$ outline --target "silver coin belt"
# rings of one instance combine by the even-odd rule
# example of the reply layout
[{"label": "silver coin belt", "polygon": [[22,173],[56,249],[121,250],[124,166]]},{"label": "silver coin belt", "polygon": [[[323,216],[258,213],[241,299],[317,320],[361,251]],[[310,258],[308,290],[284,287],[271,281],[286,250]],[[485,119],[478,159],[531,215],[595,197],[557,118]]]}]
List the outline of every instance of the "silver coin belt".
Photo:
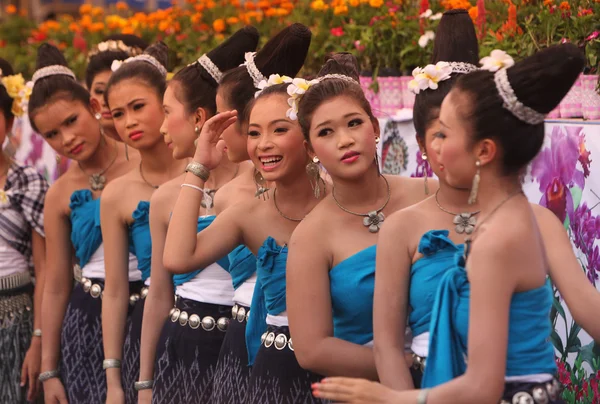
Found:
[{"label": "silver coin belt", "polygon": [[222,332],[226,332],[230,319],[226,317],[222,317],[217,320],[211,316],[206,316],[202,318],[196,314],[190,314],[175,307],[170,310],[170,320],[174,323],[178,322],[181,326],[185,326],[189,325],[189,327],[195,330],[201,327],[205,331],[209,332],[217,329]]},{"label": "silver coin belt", "polygon": [[17,318],[22,316],[25,314],[32,315],[32,309],[33,305],[31,297],[28,293],[24,293],[13,296],[0,296],[0,329],[8,328],[12,326]]},{"label": "silver coin belt", "polygon": [[267,348],[274,346],[278,350],[282,350],[286,347],[292,351],[294,351],[292,340],[292,337],[288,338],[286,334],[280,333],[276,335],[274,332],[265,332],[261,337],[261,345],[263,345]]},{"label": "silver coin belt", "polygon": [[[93,283],[92,280],[84,277],[81,278],[81,283],[83,287],[83,291],[90,294],[94,298],[103,298],[103,286],[98,283]],[[148,295],[149,288],[145,286],[140,290],[140,293],[134,293],[130,294],[129,301],[130,305],[134,305],[138,300],[143,299]]]},{"label": "silver coin belt", "polygon": [[555,379],[550,382],[545,383],[545,385],[535,387],[529,391],[524,391],[516,393],[512,398],[512,401],[502,400],[500,404],[546,404],[550,402],[550,400],[556,400],[560,397],[561,386],[559,382]]},{"label": "silver coin belt", "polygon": [[247,310],[242,306],[235,304],[232,308],[232,319],[237,321],[241,323],[245,321],[247,322],[249,318],[250,314],[250,310],[249,309]]}]

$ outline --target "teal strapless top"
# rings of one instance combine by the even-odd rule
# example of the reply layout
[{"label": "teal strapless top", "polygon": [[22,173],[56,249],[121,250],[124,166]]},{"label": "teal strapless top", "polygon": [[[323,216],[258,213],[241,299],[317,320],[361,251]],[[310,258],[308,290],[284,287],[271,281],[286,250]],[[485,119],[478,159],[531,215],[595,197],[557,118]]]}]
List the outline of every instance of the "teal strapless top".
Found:
[{"label": "teal strapless top", "polygon": [[419,242],[418,250],[423,256],[412,265],[410,273],[409,303],[410,307],[409,324],[414,337],[429,331],[433,306],[442,275],[455,266],[455,254],[464,252],[464,245],[457,245],[448,237],[449,233],[447,230],[433,230],[425,233]]},{"label": "teal strapless top", "polygon": [[330,287],[333,315],[334,337],[357,344],[363,345],[373,340],[373,304],[376,260],[376,245],[373,245],[347,258],[336,265],[329,271]]},{"label": "teal strapless top", "polygon": [[141,272],[143,281],[147,280],[150,276],[151,266],[152,247],[149,223],[149,215],[150,203],[147,201],[140,201],[132,216],[134,220],[129,229],[129,235],[130,241],[129,249],[131,253],[135,255],[138,261],[138,268]]},{"label": "teal strapless top", "polygon": [[250,308],[251,314],[248,321],[246,329],[246,340],[248,349],[249,361],[249,365],[252,365],[261,343],[261,337],[267,328],[266,320],[267,314],[274,315],[278,315],[286,310],[286,266],[288,251],[287,245],[279,246],[273,238],[268,237],[258,251],[257,260],[257,279]]},{"label": "teal strapless top", "polygon": [[[202,271],[199,269],[192,272],[183,274],[178,274],[173,276],[173,282],[175,287],[183,284],[189,281]],[[208,216],[204,216],[198,217],[197,224],[197,231],[198,233],[202,231],[208,227],[214,220],[217,216],[212,215]],[[227,256],[225,256],[216,261],[222,268],[228,271],[230,264],[229,260]]]},{"label": "teal strapless top", "polygon": [[[467,344],[470,288],[465,267],[465,260],[462,252],[456,252],[455,257],[456,265],[441,276],[439,288],[436,295],[431,321],[429,354],[422,383],[423,388],[433,387],[449,381],[463,374],[466,370]],[[533,374],[553,374],[557,371],[554,359],[554,349],[550,339],[552,328],[549,316],[553,299],[552,289],[549,280],[544,285],[536,289],[514,294],[511,299],[506,369],[505,376],[523,376]]]},{"label": "teal strapless top", "polygon": [[71,241],[75,250],[75,255],[78,263],[82,268],[88,263],[90,258],[102,243],[102,237],[100,223],[100,199],[94,199],[91,190],[75,190],[71,196],[69,206],[71,211],[70,215],[71,225]]},{"label": "teal strapless top", "polygon": [[240,245],[228,255],[229,263],[229,272],[232,278],[233,286],[235,291],[256,272],[256,267],[257,263],[255,255],[246,247],[244,245]]}]

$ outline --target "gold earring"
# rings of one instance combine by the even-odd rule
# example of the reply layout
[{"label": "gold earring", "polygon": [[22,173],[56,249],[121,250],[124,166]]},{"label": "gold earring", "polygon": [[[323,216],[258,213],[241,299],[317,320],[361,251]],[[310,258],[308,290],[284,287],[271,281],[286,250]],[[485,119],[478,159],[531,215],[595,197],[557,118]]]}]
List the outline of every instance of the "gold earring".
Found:
[{"label": "gold earring", "polygon": [[429,195],[430,191],[429,192],[428,181],[428,160],[426,152],[422,152],[422,159],[424,162],[423,166],[424,188],[425,195]]},{"label": "gold earring", "polygon": [[309,181],[313,190],[314,197],[319,200],[321,196],[321,182],[325,189],[325,184],[323,179],[321,178],[319,164],[318,166],[319,161],[318,157],[314,156],[311,162],[306,165],[306,172],[309,178]]},{"label": "gold earring", "polygon": [[255,167],[254,172],[253,179],[256,186],[255,198],[259,198],[262,197],[264,201],[265,200],[269,197],[268,193],[269,189],[266,185],[266,181],[260,172]]},{"label": "gold earring", "polygon": [[471,190],[468,201],[469,206],[470,205],[475,204],[477,201],[478,190],[480,179],[480,170],[481,164],[479,160],[477,160],[475,164],[477,168],[476,171],[475,175],[473,179]]}]

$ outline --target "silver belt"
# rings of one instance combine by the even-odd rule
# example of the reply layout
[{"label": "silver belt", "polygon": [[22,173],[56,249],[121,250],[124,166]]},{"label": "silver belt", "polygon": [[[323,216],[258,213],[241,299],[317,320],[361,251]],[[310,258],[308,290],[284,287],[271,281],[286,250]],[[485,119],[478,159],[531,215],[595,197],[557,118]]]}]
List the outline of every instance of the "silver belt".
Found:
[{"label": "silver belt", "polygon": [[242,306],[235,304],[232,308],[232,319],[236,320],[239,322],[248,321],[250,313],[249,309],[246,313],[246,309]]},{"label": "silver belt", "polygon": [[511,401],[503,400],[502,399],[501,404],[546,404],[551,400],[557,400],[560,394],[561,386],[559,382],[555,379],[550,382],[545,383],[545,385],[535,387],[529,391],[522,391],[514,394]]},{"label": "silver belt", "polygon": [[412,356],[413,362],[412,366],[416,369],[422,371],[420,372],[424,372],[426,363],[426,358],[413,353]]},{"label": "silver belt", "polygon": [[31,275],[27,272],[22,272],[14,274],[0,277],[0,291],[8,291],[26,286],[31,283]]},{"label": "silver belt", "polygon": [[275,335],[275,332],[265,332],[261,337],[261,345],[263,345],[267,348],[274,346],[278,350],[282,350],[287,347],[292,351],[294,351],[293,345],[291,336],[288,340],[288,336],[282,333]]},{"label": "silver belt", "polygon": [[169,312],[170,319],[173,323],[178,322],[182,326],[189,325],[193,329],[197,329],[201,326],[204,331],[213,331],[215,328],[222,332],[226,332],[230,319],[225,317],[222,317],[217,320],[211,316],[206,316],[202,318],[196,314],[189,315],[186,311],[183,311],[175,307]]},{"label": "silver belt", "polygon": [[[85,293],[89,293],[93,298],[103,298],[103,289],[102,285],[97,283],[93,283],[92,280],[82,276],[81,281]],[[129,299],[129,303],[133,306],[140,298],[144,299],[148,293],[148,287],[143,287],[138,295],[137,293],[130,294]]]}]

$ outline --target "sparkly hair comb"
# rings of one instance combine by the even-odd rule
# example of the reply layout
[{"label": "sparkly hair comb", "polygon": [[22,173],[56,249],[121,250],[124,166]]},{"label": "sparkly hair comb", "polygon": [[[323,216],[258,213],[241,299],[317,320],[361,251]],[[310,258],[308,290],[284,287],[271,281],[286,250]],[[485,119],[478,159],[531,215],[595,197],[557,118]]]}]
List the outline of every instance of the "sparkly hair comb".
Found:
[{"label": "sparkly hair comb", "polygon": [[126,45],[123,41],[119,40],[109,40],[101,42],[91,50],[88,54],[87,58],[88,62],[94,56],[100,53],[110,51],[116,52],[117,51],[121,51],[126,53],[131,57],[136,56],[142,53],[144,51],[138,47],[131,47]]},{"label": "sparkly hair comb", "polygon": [[123,61],[115,60],[111,66],[111,70],[114,72],[120,68],[124,64],[137,61],[142,61],[148,63],[152,65],[160,72],[163,77],[167,77],[167,71],[165,67],[154,57],[150,55],[146,54],[141,54],[127,59]]},{"label": "sparkly hair comb", "polygon": [[287,117],[292,120],[298,120],[297,114],[298,112],[299,103],[305,93],[313,86],[323,81],[331,79],[337,79],[357,84],[359,84],[356,80],[348,76],[340,74],[328,74],[309,81],[301,78],[297,78],[293,79],[291,84],[288,85],[287,91],[290,96],[288,103],[290,107],[286,113]]},{"label": "sparkly hair comb", "polygon": [[34,85],[38,81],[43,78],[55,75],[63,75],[68,76],[76,80],[76,76],[68,67],[61,65],[51,65],[37,70],[32,77],[32,81]]}]

